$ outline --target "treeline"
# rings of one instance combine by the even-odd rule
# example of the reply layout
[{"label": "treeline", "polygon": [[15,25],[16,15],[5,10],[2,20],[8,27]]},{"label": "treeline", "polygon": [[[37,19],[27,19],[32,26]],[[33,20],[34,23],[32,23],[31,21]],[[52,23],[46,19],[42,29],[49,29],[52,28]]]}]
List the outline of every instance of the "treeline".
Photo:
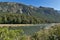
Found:
[{"label": "treeline", "polygon": [[51,23],[49,21],[39,18],[36,17],[23,14],[11,13],[0,13],[0,24],[33,24],[46,23]]}]

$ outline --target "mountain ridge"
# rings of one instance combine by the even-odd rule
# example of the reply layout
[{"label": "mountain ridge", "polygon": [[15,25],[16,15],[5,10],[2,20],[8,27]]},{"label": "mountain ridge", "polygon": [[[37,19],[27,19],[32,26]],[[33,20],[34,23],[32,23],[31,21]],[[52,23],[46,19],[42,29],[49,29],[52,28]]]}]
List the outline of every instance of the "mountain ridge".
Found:
[{"label": "mountain ridge", "polygon": [[30,16],[35,16],[33,17],[39,18],[43,20],[46,20],[46,22],[60,22],[60,12],[59,11],[54,9],[55,8],[45,7],[41,7],[43,6],[37,7],[36,7],[29,5],[31,6],[19,3],[11,2],[0,2],[0,13],[13,13],[24,14]]}]

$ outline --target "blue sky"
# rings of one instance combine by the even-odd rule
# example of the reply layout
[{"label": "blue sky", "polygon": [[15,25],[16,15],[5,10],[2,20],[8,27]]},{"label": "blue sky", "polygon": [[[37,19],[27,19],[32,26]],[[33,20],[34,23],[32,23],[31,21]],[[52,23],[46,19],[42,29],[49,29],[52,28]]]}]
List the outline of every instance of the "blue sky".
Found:
[{"label": "blue sky", "polygon": [[27,5],[31,5],[39,7],[39,6],[50,7],[57,9],[55,10],[60,10],[60,0],[0,0],[0,2],[17,2],[22,3]]}]

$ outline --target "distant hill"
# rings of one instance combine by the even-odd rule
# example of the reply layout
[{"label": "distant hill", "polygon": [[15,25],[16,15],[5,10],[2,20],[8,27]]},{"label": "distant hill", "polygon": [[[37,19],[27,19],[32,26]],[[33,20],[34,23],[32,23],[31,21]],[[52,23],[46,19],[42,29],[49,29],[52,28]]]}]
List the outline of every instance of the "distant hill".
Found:
[{"label": "distant hill", "polygon": [[24,14],[25,15],[34,17],[42,20],[46,23],[56,23],[60,22],[60,11],[58,10],[53,9],[55,8],[45,7],[41,7],[43,6],[37,7],[31,6],[19,3],[9,2],[0,2],[0,14],[4,13],[2,14],[6,13],[8,14],[11,13],[15,14],[13,13],[20,14]]}]

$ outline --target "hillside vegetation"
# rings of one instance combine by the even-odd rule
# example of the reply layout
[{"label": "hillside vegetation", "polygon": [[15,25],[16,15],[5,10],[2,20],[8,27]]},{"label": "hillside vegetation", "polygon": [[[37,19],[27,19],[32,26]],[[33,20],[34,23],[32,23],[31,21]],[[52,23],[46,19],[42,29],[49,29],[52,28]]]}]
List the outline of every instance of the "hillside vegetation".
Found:
[{"label": "hillside vegetation", "polygon": [[[28,6],[29,5],[21,4],[21,3],[14,3],[14,2],[0,2],[0,15],[2,15],[2,16],[0,16],[0,23],[3,23],[4,25],[6,22],[7,24],[17,24],[18,22],[19,24],[26,24],[27,23],[27,24],[35,24],[35,23],[38,24],[38,23],[59,23],[60,22],[60,13],[59,10],[55,10],[54,8],[50,8],[50,7],[42,7],[41,5],[40,7],[34,7],[34,6],[31,6],[32,5]],[[8,21],[6,21],[6,19],[8,19]],[[5,22],[4,22],[4,19],[5,19]],[[3,20],[1,21],[2,18]],[[14,22],[12,20],[14,20]],[[17,19],[18,21],[16,21]],[[7,18],[5,19],[5,18]],[[32,21],[30,22],[30,21]],[[6,14],[5,14],[6,13]],[[9,14],[9,15],[8,15]],[[22,15],[21,15],[22,14]],[[22,16],[22,17],[21,16]]]},{"label": "hillside vegetation", "polygon": [[50,23],[50,21],[44,20],[43,19],[32,16],[27,16],[29,15],[22,14],[10,13],[0,13],[0,24],[33,24],[46,23]]}]

